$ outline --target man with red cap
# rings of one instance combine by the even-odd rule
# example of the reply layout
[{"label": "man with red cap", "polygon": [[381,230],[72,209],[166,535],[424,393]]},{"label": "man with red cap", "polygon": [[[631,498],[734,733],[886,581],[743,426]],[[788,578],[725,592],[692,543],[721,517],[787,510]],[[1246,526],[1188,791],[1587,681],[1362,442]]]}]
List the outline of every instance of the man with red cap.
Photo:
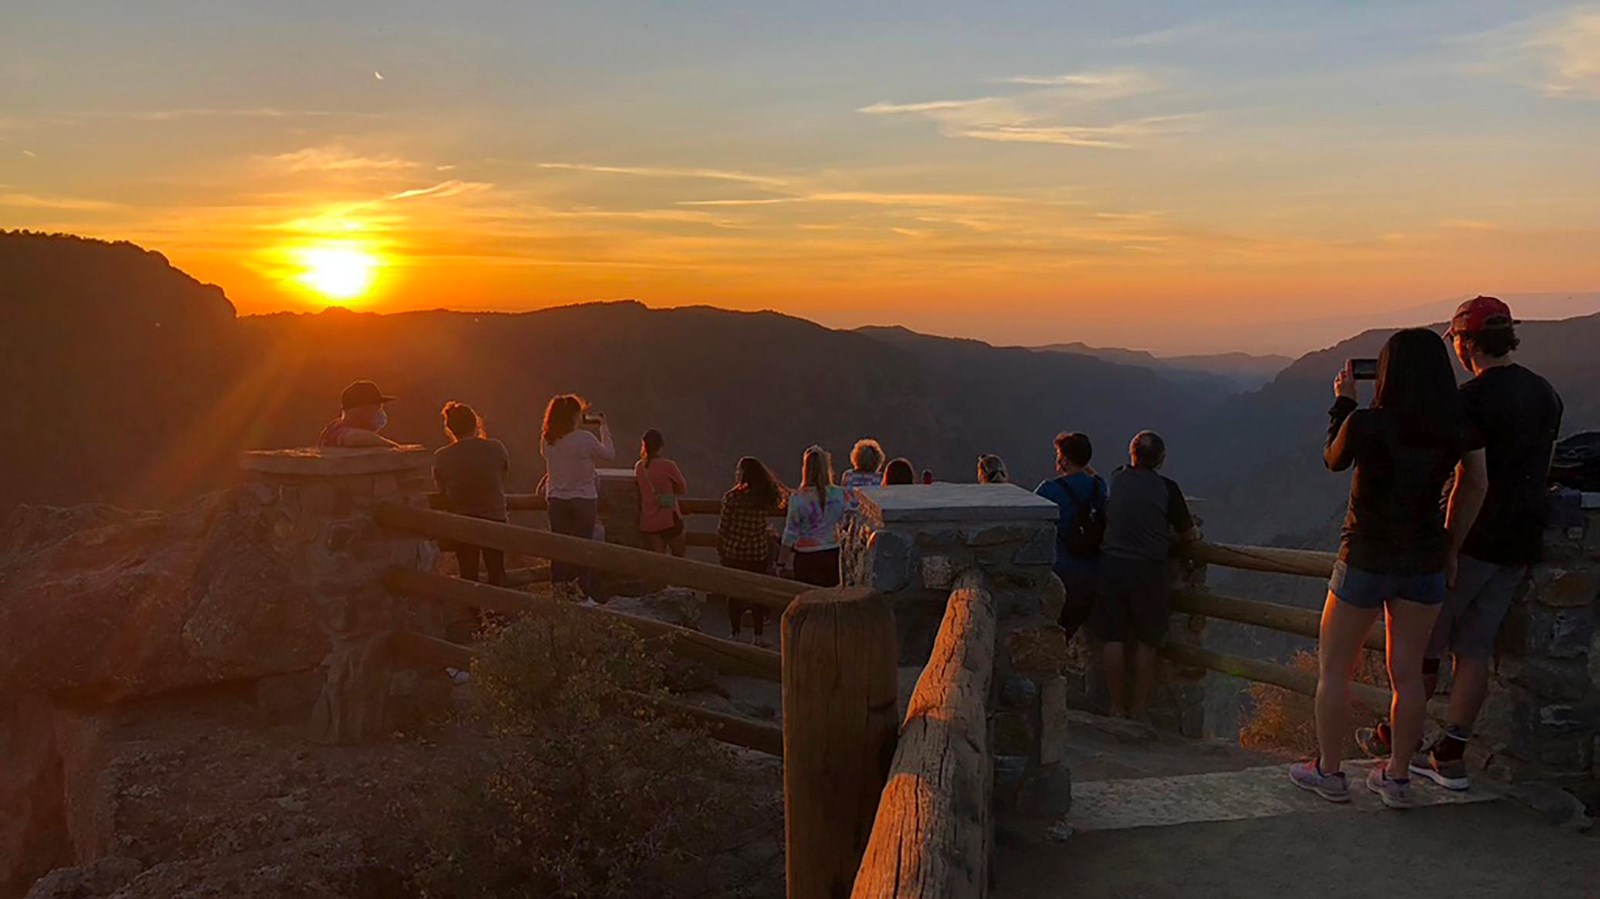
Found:
[{"label": "man with red cap", "polygon": [[[1542,549],[1548,474],[1563,413],[1563,403],[1548,381],[1513,361],[1519,342],[1511,309],[1497,297],[1480,296],[1460,304],[1447,335],[1461,364],[1473,377],[1460,388],[1465,410],[1485,439],[1489,483],[1487,495],[1472,529],[1452,552],[1450,592],[1438,618],[1424,661],[1424,675],[1431,694],[1446,650],[1453,656],[1453,677],[1446,731],[1425,756],[1415,756],[1410,770],[1450,790],[1465,790],[1470,786],[1463,754],[1488,690],[1488,666],[1501,625]],[[1371,742],[1382,748],[1388,735],[1380,729]]]},{"label": "man with red cap", "polygon": [[393,401],[394,397],[383,394],[373,381],[359,380],[348,385],[341,393],[341,416],[325,425],[316,443],[318,447],[393,447],[398,445],[379,433],[388,424],[384,404]]}]

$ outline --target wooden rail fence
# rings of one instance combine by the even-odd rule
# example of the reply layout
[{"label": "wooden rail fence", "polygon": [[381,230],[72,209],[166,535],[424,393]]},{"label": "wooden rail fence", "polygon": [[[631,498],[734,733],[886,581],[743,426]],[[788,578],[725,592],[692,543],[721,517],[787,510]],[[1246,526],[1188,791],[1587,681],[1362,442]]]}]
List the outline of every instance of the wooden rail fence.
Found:
[{"label": "wooden rail fence", "polygon": [[851,895],[856,899],[931,899],[984,896],[987,890],[992,833],[989,815],[992,763],[988,749],[988,699],[992,680],[997,625],[994,600],[980,572],[963,574],[950,596],[932,654],[910,700],[900,738]]},{"label": "wooden rail fence", "polygon": [[[403,595],[509,613],[608,616],[623,620],[643,635],[720,671],[782,682],[784,726],[724,714],[659,696],[629,695],[628,702],[682,724],[704,728],[717,739],[784,757],[788,891],[791,899],[831,899],[848,894],[859,899],[962,899],[987,895],[992,837],[989,803],[992,773],[987,723],[997,629],[995,602],[981,571],[963,572],[949,598],[931,658],[919,679],[902,722],[896,720],[896,653],[893,618],[886,601],[863,589],[812,590],[792,581],[545,531],[416,508],[389,506],[375,512],[380,524],[426,536],[536,556],[651,581],[677,584],[784,610],[781,653],[723,640],[687,628],[512,590],[397,567],[386,576],[386,586]],[[1316,639],[1321,615],[1313,610],[1185,588],[1172,592],[1172,610]],[[1187,550],[1194,562],[1253,571],[1326,579],[1334,566],[1333,554],[1305,550],[1201,543]],[[1317,675],[1275,663],[1214,652],[1193,644],[1171,643],[1164,652],[1168,659],[1309,695],[1316,693]],[[411,632],[393,637],[394,651],[427,664],[468,667],[475,650]],[[1351,688],[1356,701],[1377,711],[1389,708],[1389,691],[1358,683]],[[682,497],[680,507],[687,516],[718,514],[719,500]],[[509,509],[544,510],[544,497],[522,493],[508,497]],[[1367,649],[1384,649],[1381,623],[1366,638]],[[715,545],[715,534],[690,532],[690,545]]]}]

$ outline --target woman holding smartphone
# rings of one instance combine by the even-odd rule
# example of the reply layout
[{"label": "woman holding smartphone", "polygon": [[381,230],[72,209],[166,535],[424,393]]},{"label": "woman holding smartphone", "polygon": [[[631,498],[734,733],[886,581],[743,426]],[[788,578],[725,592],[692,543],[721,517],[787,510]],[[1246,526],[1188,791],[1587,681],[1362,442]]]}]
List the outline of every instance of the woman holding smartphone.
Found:
[{"label": "woman holding smartphone", "polygon": [[[541,453],[546,462],[546,493],[551,531],[590,540],[594,537],[598,513],[598,495],[596,479],[596,463],[614,460],[616,451],[604,416],[593,412],[582,397],[568,394],[552,397],[546,408],[541,436]],[[584,595],[593,598],[595,586],[592,571],[552,559],[552,584],[576,583]]]},{"label": "woman holding smartphone", "polygon": [[[1356,379],[1360,367],[1352,361],[1337,377],[1324,456],[1327,467],[1336,473],[1355,467],[1340,548],[1321,619],[1315,711],[1319,756],[1291,767],[1290,778],[1298,786],[1336,803],[1350,800],[1342,763],[1343,748],[1349,737],[1349,687],[1363,644],[1380,611],[1387,613],[1387,666],[1392,689],[1391,724],[1394,740],[1391,758],[1374,766],[1365,784],[1392,808],[1413,805],[1408,765],[1421,740],[1426,698],[1422,677],[1422,657],[1438,611],[1454,578],[1455,561],[1481,505],[1488,481],[1483,442],[1465,415],[1444,341],[1428,329],[1406,329],[1391,336],[1378,359],[1374,398],[1368,409],[1357,408]],[[1454,471],[1461,484],[1445,514],[1438,503],[1444,485]]]}]

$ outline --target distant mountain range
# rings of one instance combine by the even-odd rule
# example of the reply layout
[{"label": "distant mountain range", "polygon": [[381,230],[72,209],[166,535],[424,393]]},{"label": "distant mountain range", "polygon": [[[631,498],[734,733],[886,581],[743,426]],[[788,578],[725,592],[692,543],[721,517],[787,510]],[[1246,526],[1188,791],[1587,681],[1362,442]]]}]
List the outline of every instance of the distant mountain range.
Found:
[{"label": "distant mountain range", "polygon": [[[777,313],[737,313],[706,307],[654,311],[632,302],[571,306],[518,315],[437,311],[382,315],[339,311],[238,318],[221,289],[190,279],[160,255],[129,244],[6,231],[0,234],[0,375],[0,430],[8,463],[0,469],[0,510],[19,502],[168,506],[232,479],[241,449],[307,445],[337,410],[337,392],[352,379],[370,377],[396,396],[388,432],[395,440],[440,444],[439,408],[450,398],[474,404],[513,452],[513,488],[530,490],[542,471],[536,437],[544,403],[554,391],[580,391],[610,414],[623,464],[631,463],[640,431],[659,427],[698,495],[722,491],[740,454],[756,454],[792,483],[803,448],[816,442],[832,450],[841,467],[854,439],[869,435],[947,480],[971,480],[979,452],[999,452],[1018,481],[1030,484],[1051,474],[1053,434],[1075,429],[1092,435],[1103,471],[1122,462],[1128,437],[1145,427],[1163,431],[1171,449],[1169,471],[1195,497],[1214,537],[1296,545],[1330,546],[1346,490],[1344,479],[1322,472],[1319,449],[1333,374],[1349,355],[1373,356],[1385,335],[1375,330],[1306,356],[1246,393],[1284,359],[1238,355],[1169,358],[1069,344],[1031,349],[920,335],[898,327],[838,331]],[[1567,430],[1600,426],[1600,315],[1560,322],[1525,324],[1523,359],[1561,388],[1568,401]]]},{"label": "distant mountain range", "polygon": [[1236,352],[1230,353],[1160,357],[1146,351],[1095,347],[1079,342],[1073,342],[1035,347],[1040,352],[1057,352],[1091,356],[1107,361],[1147,368],[1198,386],[1214,386],[1232,392],[1244,392],[1256,389],[1267,383],[1294,361],[1291,357],[1276,355],[1253,355]]},{"label": "distant mountain range", "polygon": [[438,409],[450,398],[472,403],[513,452],[513,487],[529,490],[542,472],[536,437],[545,400],[556,391],[580,391],[608,413],[619,441],[620,464],[631,464],[641,431],[659,427],[696,493],[715,495],[725,488],[740,454],[758,455],[792,483],[803,448],[815,442],[833,450],[840,466],[855,438],[869,435],[947,480],[970,480],[979,452],[1003,454],[1018,481],[1033,482],[1051,473],[1051,437],[1063,428],[1086,431],[1101,440],[1101,457],[1111,466],[1131,433],[1148,426],[1179,427],[1224,399],[1144,369],[1073,354],[1036,352],[899,332],[838,332],[790,316],[699,308],[650,310],[637,303],[594,304],[518,314],[435,311],[382,315],[339,311],[238,318],[219,288],[198,283],[155,254],[127,243],[6,232],[0,235],[0,281],[8,293],[0,314],[0,354],[8,388],[0,393],[0,424],[9,463],[0,470],[0,504],[101,502],[163,507],[231,479],[242,448],[307,445],[337,410],[338,391],[353,378],[371,378],[401,399],[390,406],[390,437],[433,445],[443,441]]}]

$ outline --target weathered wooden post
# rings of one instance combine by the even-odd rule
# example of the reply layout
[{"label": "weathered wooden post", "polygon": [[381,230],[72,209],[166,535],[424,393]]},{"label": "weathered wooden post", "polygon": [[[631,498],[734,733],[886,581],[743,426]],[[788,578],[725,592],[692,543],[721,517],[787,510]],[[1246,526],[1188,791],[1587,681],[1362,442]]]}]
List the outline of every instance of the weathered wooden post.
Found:
[{"label": "weathered wooden post", "polygon": [[831,899],[848,896],[869,837],[897,740],[897,655],[894,618],[888,601],[865,587],[814,590],[798,596],[782,616],[782,680],[786,823],[787,887],[789,899]]}]

